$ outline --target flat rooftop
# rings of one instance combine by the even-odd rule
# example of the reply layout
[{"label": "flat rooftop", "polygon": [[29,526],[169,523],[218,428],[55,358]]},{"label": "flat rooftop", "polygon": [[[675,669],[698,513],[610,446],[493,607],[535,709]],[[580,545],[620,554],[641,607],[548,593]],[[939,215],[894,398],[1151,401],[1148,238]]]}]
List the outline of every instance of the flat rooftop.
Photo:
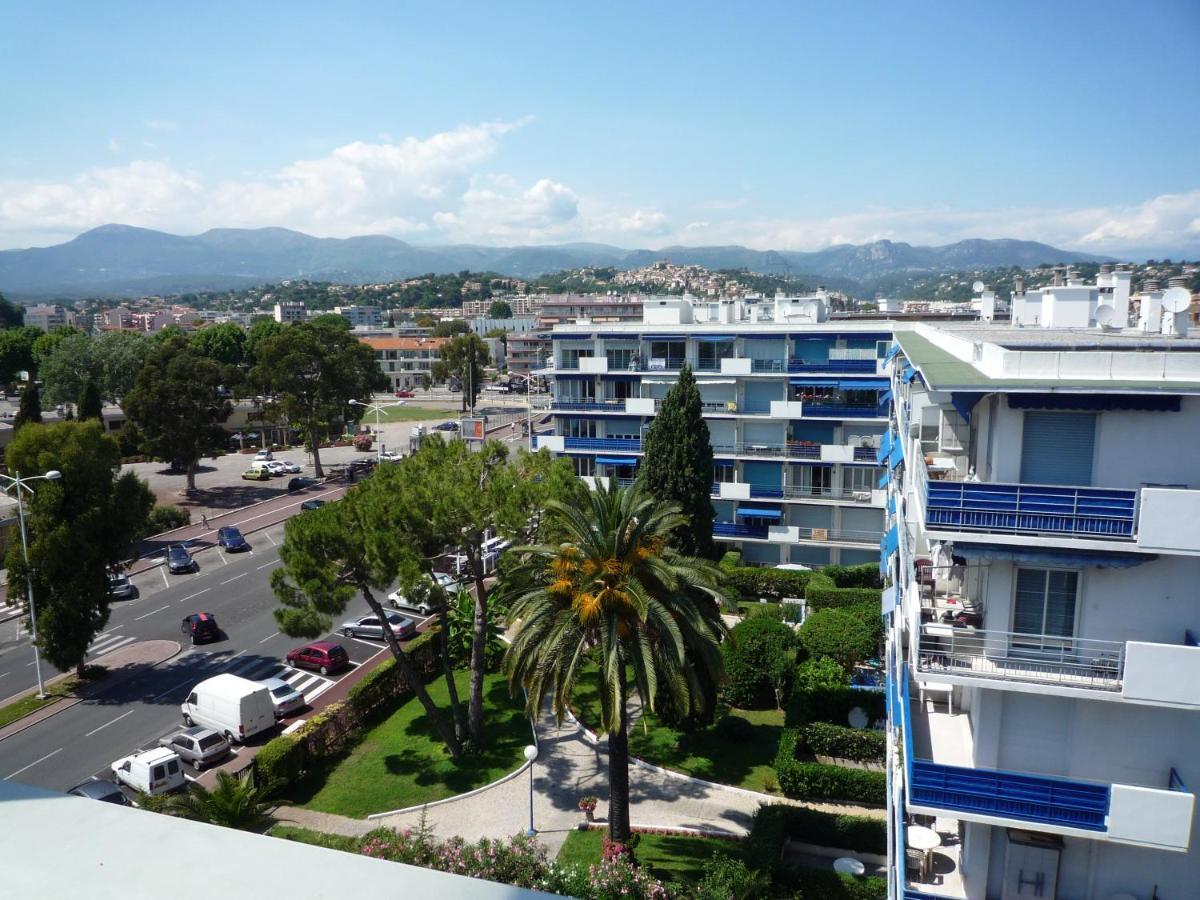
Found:
[{"label": "flat rooftop", "polygon": [[1133,329],[1106,331],[1095,328],[1045,328],[1034,326],[1021,328],[1004,325],[986,325],[977,322],[937,322],[937,330],[971,341],[994,343],[1009,349],[1028,350],[1098,350],[1103,351],[1200,352],[1200,337],[1171,337],[1155,334],[1149,334]]}]

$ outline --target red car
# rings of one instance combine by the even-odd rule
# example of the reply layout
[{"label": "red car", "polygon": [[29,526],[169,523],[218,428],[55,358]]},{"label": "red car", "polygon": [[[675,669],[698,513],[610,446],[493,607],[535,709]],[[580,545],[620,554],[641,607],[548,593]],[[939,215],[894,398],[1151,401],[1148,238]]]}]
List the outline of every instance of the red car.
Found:
[{"label": "red car", "polygon": [[403,399],[415,397],[415,393],[410,390],[399,390],[395,392],[395,397]]},{"label": "red car", "polygon": [[330,641],[316,641],[291,651],[286,655],[286,662],[291,666],[316,670],[322,675],[340,671],[350,666],[350,660],[346,651],[340,644]]}]

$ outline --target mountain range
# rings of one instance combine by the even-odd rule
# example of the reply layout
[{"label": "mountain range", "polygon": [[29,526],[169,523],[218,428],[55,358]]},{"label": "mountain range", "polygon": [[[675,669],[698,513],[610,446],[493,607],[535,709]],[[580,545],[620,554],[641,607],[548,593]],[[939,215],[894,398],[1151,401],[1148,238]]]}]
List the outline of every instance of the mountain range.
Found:
[{"label": "mountain range", "polygon": [[1028,241],[970,239],[943,246],[913,246],[904,242],[881,241],[860,245],[843,244],[812,252],[755,250],[740,246],[672,247],[629,250],[604,244],[578,243],[539,246],[415,245],[387,236],[371,235],[341,239],[319,238],[283,228],[240,229],[218,228],[193,236],[182,236],[115,223],[94,228],[65,243],[49,247],[0,251],[0,291],[17,300],[53,297],[126,296],[239,288],[298,278],[349,283],[385,281],[433,272],[486,271],[527,278],[554,271],[590,266],[633,269],[667,258],[673,263],[781,274],[787,269],[802,280],[868,284],[889,276],[1051,263],[1107,261],[1103,258]]}]

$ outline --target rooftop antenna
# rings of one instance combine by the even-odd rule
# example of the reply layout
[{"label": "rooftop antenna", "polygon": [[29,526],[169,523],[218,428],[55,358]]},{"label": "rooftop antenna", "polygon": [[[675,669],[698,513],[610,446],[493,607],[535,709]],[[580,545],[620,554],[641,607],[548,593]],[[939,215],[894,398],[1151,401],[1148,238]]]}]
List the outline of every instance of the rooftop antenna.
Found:
[{"label": "rooftop antenna", "polygon": [[1116,311],[1114,307],[1106,304],[1101,304],[1096,307],[1095,314],[1095,320],[1102,330],[1110,330],[1112,321],[1115,317]]},{"label": "rooftop antenna", "polygon": [[1186,287],[1173,287],[1165,291],[1162,298],[1162,308],[1164,313],[1171,314],[1163,317],[1162,330],[1164,334],[1174,335],[1178,334],[1176,319],[1177,314],[1185,311],[1191,306],[1191,293]]},{"label": "rooftop antenna", "polygon": [[972,284],[972,289],[974,293],[978,294],[982,293],[985,289],[985,285],[981,280],[977,280]]}]

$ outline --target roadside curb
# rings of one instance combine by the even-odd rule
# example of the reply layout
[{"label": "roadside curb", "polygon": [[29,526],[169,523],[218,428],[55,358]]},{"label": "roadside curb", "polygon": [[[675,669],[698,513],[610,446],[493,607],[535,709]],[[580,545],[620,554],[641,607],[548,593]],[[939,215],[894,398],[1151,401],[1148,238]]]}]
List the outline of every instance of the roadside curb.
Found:
[{"label": "roadside curb", "polygon": [[[84,687],[79,693],[65,696],[30,713],[15,720],[0,730],[0,741],[13,736],[107,690],[125,683],[134,677],[175,657],[182,651],[182,645],[172,641],[145,641],[117,649],[97,658],[88,665],[96,665],[108,656],[124,653],[131,648],[150,643],[170,644],[175,648],[172,652],[153,661],[135,662],[136,671],[129,672],[110,681],[104,680]],[[68,672],[49,679],[48,684],[70,677]],[[28,695],[32,691],[26,691],[15,695],[6,702],[11,702]]]}]

